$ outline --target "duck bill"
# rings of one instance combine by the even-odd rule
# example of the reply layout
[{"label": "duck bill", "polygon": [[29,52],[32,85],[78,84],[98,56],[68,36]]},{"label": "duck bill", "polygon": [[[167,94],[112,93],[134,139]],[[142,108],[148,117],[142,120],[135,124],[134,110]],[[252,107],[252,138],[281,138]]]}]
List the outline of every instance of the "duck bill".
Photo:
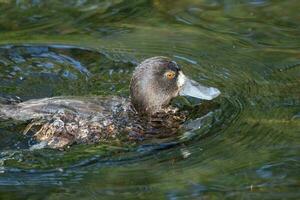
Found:
[{"label": "duck bill", "polygon": [[180,89],[179,94],[181,96],[187,96],[194,97],[200,99],[207,100],[211,100],[215,98],[221,94],[221,93],[217,88],[211,87],[207,87],[200,84],[195,81],[190,79],[187,77],[181,72],[180,71],[178,78],[178,85]]}]

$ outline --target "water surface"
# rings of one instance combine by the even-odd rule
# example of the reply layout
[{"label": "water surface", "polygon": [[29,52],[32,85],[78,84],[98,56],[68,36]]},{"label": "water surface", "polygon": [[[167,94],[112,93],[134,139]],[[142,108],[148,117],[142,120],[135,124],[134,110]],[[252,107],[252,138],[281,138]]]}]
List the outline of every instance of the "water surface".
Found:
[{"label": "water surface", "polygon": [[[21,133],[25,125],[8,120],[0,122],[0,199],[69,199],[73,198],[88,199],[191,199],[195,198],[212,199],[224,198],[233,199],[299,199],[300,176],[299,172],[300,162],[300,19],[298,0],[282,1],[254,0],[227,1],[189,0],[185,1],[157,0],[125,1],[121,0],[91,1],[80,0],[64,2],[60,1],[17,1],[5,0],[0,2],[0,97],[13,98],[19,97],[23,100],[62,95],[112,95],[128,96],[130,77],[135,65],[147,57],[160,55],[169,56],[182,66],[184,72],[198,82],[219,88],[222,92],[221,96],[212,102],[217,106],[209,112],[204,112],[202,106],[193,106],[189,124],[193,129],[166,141],[152,140],[136,145],[109,144],[87,145],[77,145],[64,152],[46,149],[29,150],[34,141]],[[189,107],[200,103],[191,98],[189,103],[180,98],[176,104]]]}]

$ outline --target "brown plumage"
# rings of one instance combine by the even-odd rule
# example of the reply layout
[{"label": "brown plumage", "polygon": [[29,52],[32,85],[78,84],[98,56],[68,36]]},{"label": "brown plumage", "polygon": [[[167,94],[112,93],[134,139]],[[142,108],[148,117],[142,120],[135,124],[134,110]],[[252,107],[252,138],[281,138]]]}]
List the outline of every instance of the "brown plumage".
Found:
[{"label": "brown plumage", "polygon": [[[133,74],[130,86],[130,92],[131,98],[124,98],[112,96],[102,97],[58,97],[39,99],[35,99],[23,102],[16,102],[4,105],[0,103],[0,118],[12,119],[22,121],[29,121],[28,125],[24,131],[25,134],[32,133],[34,137],[38,142],[42,142],[46,147],[58,149],[62,149],[76,143],[92,143],[116,140],[139,140],[148,137],[164,137],[175,133],[186,118],[186,114],[170,107],[169,104],[172,98],[176,97],[181,92],[185,95],[191,93],[192,96],[203,95],[199,89],[197,95],[197,87],[210,91],[214,91],[210,88],[206,88],[188,80],[182,73],[178,65],[173,61],[165,57],[153,57],[142,62],[135,70]],[[217,93],[212,94],[203,94],[214,98],[220,94],[216,89]]]}]

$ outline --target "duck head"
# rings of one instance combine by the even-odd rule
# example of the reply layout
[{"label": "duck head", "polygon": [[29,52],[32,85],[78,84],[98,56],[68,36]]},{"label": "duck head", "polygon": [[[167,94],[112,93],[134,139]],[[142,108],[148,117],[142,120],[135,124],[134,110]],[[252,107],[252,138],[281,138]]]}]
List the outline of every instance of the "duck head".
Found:
[{"label": "duck head", "polygon": [[221,93],[217,88],[203,86],[184,75],[180,67],[175,62],[170,59],[166,57],[153,57],[145,60],[137,66],[134,72],[131,80],[130,87],[131,100],[134,107],[139,113],[146,114],[152,114],[161,110],[162,110],[168,106],[172,98],[173,98],[179,95],[184,96],[189,96],[201,99],[207,100],[211,100],[217,97]]}]

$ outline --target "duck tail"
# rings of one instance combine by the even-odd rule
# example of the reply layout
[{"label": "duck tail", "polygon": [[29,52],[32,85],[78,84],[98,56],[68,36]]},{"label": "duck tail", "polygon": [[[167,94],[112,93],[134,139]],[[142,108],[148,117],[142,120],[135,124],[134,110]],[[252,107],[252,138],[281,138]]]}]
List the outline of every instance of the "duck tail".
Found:
[{"label": "duck tail", "polygon": [[4,106],[3,103],[2,105],[0,101],[0,121],[2,119],[6,119],[7,118],[5,113],[4,110]]},{"label": "duck tail", "polygon": [[12,96],[5,96],[0,94],[0,119],[5,119],[9,118],[9,117],[7,113],[7,108],[12,106],[9,105],[13,105],[18,103],[22,101],[21,100],[19,97],[15,96],[14,97]]}]

